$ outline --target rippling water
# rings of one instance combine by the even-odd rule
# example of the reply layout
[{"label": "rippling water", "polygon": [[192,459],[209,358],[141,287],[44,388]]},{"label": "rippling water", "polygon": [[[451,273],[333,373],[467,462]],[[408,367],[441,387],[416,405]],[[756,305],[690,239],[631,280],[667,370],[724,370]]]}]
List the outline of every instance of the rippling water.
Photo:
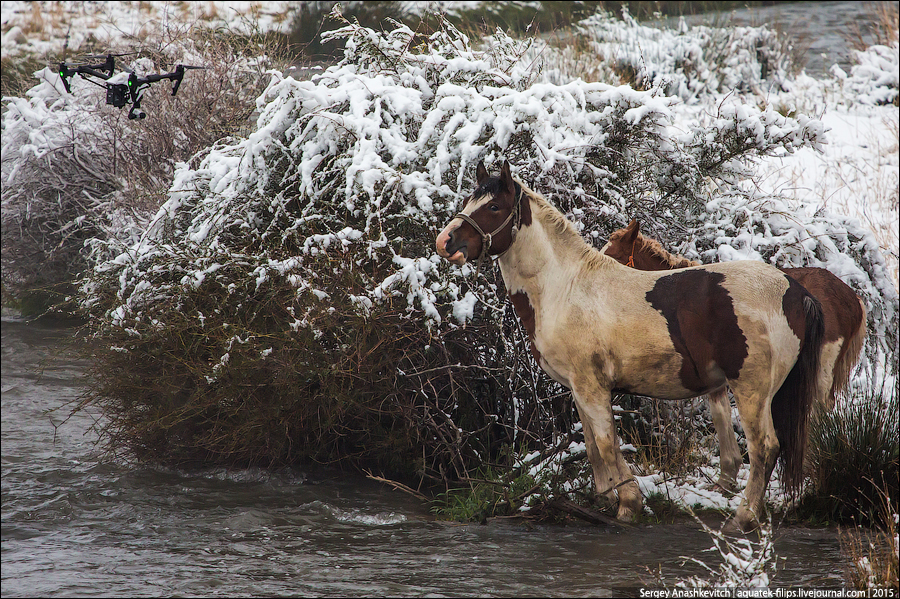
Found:
[{"label": "rippling water", "polygon": [[[495,520],[485,525],[434,521],[419,500],[364,478],[337,474],[309,476],[297,471],[215,470],[189,474],[99,461],[96,455],[92,415],[81,413],[67,420],[67,403],[78,397],[83,364],[67,348],[72,331],[39,324],[28,324],[7,316],[2,323],[2,596],[276,596],[603,596],[658,583],[652,571],[660,570],[667,584],[704,571],[681,556],[695,557],[711,562],[709,537],[694,525],[643,526],[624,532],[586,526],[531,525]],[[772,584],[839,584],[843,562],[835,530],[789,529],[780,533],[775,552],[784,559]]]},{"label": "rippling water", "polygon": [[[689,16],[684,18],[688,25],[713,24],[720,26],[758,26],[765,25],[785,33],[805,59],[805,70],[810,76],[821,77],[829,73],[832,65],[837,64],[848,73],[855,62],[850,42],[856,31],[866,32],[866,25],[871,22],[875,2],[846,1],[842,2],[785,2],[763,7],[746,8],[718,13],[708,13]],[[678,19],[665,19],[666,24],[673,25]]]}]

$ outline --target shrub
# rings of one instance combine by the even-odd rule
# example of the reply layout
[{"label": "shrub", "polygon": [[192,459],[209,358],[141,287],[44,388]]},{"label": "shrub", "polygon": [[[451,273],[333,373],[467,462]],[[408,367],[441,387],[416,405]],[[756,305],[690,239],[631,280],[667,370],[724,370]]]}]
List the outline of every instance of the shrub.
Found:
[{"label": "shrub", "polygon": [[857,64],[853,65],[849,76],[836,65],[831,69],[842,87],[844,98],[850,103],[877,105],[892,104],[900,106],[900,44],[895,35],[895,40],[886,45],[875,45],[861,51],[855,50]]},{"label": "shrub", "polygon": [[719,27],[702,25],[689,27],[682,21],[676,29],[640,25],[627,11],[623,8],[623,18],[621,22],[602,10],[578,23],[576,30],[596,56],[596,64],[615,78],[638,89],[657,89],[690,103],[711,95],[723,93],[750,93],[762,98],[771,89],[780,89],[789,84],[789,79],[798,69],[790,40],[765,26],[755,27]]},{"label": "shrub", "polygon": [[33,295],[50,295],[41,302],[45,309],[72,291],[71,284],[89,264],[112,257],[105,249],[113,242],[119,247],[135,243],[170,187],[175,166],[219,139],[242,130],[254,109],[265,68],[280,55],[276,39],[264,36],[236,36],[223,31],[213,34],[201,27],[190,32],[172,25],[154,40],[144,40],[140,47],[111,49],[136,54],[129,67],[140,73],[158,72],[178,63],[205,66],[204,70],[188,71],[176,97],[171,97],[163,81],[145,94],[143,105],[149,116],[144,120],[127,120],[127,111],[105,105],[105,90],[81,77],[72,77],[72,94],[66,92],[57,72],[47,67],[33,74],[40,82],[27,92],[27,97],[4,97],[2,171],[4,186],[2,205],[2,274],[4,302],[21,301]]}]

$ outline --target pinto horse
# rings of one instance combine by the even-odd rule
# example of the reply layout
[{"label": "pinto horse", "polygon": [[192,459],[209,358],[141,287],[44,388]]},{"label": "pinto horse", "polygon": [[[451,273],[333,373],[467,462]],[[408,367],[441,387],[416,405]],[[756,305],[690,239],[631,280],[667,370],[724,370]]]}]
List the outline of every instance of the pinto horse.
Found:
[{"label": "pinto horse", "polygon": [[745,532],[758,526],[765,490],[779,454],[783,463],[785,488],[795,492],[801,484],[807,418],[815,393],[823,324],[820,303],[798,284],[770,265],[755,261],[727,262],[670,272],[641,271],[624,266],[586,243],[565,216],[538,194],[513,179],[508,161],[504,163],[498,177],[489,176],[482,162],[476,169],[476,188],[435,240],[438,254],[457,265],[495,255],[513,306],[529,335],[534,356],[548,375],[571,390],[581,421],[597,493],[611,497],[618,493],[617,519],[630,520],[643,508],[640,489],[618,447],[610,394],[619,391],[672,400],[693,398],[730,385],[748,438],[750,478],[735,518]]},{"label": "pinto horse", "polygon": [[[821,354],[817,396],[822,407],[830,411],[846,388],[852,371],[859,359],[866,333],[866,311],[861,299],[850,287],[829,271],[822,268],[806,267],[780,269],[786,274],[806,288],[821,303],[824,320],[824,343]],[[668,252],[656,241],[641,234],[639,221],[633,219],[626,228],[615,231],[600,251],[623,264],[640,270],[661,271],[697,266],[702,264]],[[720,448],[720,477],[717,484],[726,489],[733,488],[742,459],[733,432],[730,404],[726,389],[722,388],[709,394],[709,405]]]}]

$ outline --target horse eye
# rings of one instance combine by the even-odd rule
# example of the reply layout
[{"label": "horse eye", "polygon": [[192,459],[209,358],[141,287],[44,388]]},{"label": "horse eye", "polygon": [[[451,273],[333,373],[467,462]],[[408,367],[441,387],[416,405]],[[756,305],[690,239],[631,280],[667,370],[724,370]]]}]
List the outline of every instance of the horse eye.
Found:
[{"label": "horse eye", "polygon": [[492,212],[499,212],[500,208],[499,205],[495,204],[491,204],[489,207]]}]

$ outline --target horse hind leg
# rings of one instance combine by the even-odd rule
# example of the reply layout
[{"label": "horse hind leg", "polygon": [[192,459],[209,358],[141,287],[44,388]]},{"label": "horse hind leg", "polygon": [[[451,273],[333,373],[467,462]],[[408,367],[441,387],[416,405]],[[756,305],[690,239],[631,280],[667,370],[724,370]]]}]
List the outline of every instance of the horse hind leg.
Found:
[{"label": "horse hind leg", "polygon": [[831,411],[834,407],[836,400],[834,386],[836,371],[839,366],[841,348],[844,341],[842,337],[835,342],[823,344],[819,364],[819,370],[817,378],[817,400],[814,404],[814,409],[823,409],[827,412]]},{"label": "horse hind leg", "polygon": [[764,509],[764,500],[765,492],[779,453],[779,444],[771,413],[772,395],[749,392],[738,387],[733,390],[746,437],[749,455],[750,469],[748,482],[744,492],[744,496],[736,514],[736,523],[745,533],[757,528]]},{"label": "horse hind leg", "polygon": [[728,398],[727,387],[724,387],[708,395],[708,400],[712,419],[718,440],[720,456],[720,475],[717,482],[718,486],[727,491],[735,491],[737,475],[743,462],[741,454],[736,438],[732,422],[731,406]]}]

